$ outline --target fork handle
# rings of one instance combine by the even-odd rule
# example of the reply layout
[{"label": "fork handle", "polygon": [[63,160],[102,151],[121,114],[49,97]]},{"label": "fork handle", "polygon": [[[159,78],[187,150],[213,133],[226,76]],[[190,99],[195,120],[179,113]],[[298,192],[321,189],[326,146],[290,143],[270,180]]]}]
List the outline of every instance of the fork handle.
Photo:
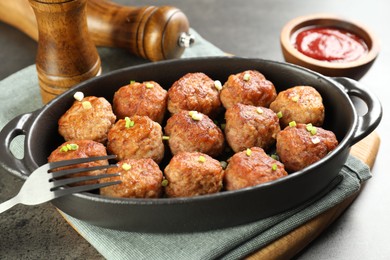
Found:
[{"label": "fork handle", "polygon": [[10,149],[10,145],[13,139],[20,135],[26,135],[31,125],[31,120],[30,119],[33,115],[33,113],[26,113],[16,117],[4,126],[0,133],[0,166],[9,172],[15,175],[24,179],[30,174],[34,167],[31,167],[31,161],[30,163],[25,155],[22,159],[16,158],[13,154]]},{"label": "fork handle", "polygon": [[20,202],[17,196],[14,197],[0,204],[0,214],[6,211],[11,208],[20,203]]}]

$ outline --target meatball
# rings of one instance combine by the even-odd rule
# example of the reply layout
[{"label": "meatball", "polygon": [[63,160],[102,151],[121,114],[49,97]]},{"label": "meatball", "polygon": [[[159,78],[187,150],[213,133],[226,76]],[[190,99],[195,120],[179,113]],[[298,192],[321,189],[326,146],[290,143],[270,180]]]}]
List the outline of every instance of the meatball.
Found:
[{"label": "meatball", "polygon": [[302,123],[304,124],[311,123],[316,126],[322,126],[324,119],[325,108],[322,101],[322,97],[316,89],[310,86],[296,86],[280,92],[274,101],[270,104],[270,108],[277,113],[281,113],[280,121],[282,128],[286,127],[290,122],[294,121],[297,123]]},{"label": "meatball", "polygon": [[[107,154],[105,146],[101,143],[90,140],[72,140],[64,143],[57,148],[52,152],[48,158],[48,162],[54,162],[82,158],[86,158],[100,156],[106,156]],[[104,165],[108,165],[108,160],[101,160],[85,163],[69,166],[59,168],[56,170],[61,170],[75,168],[81,168],[99,166]],[[106,173],[106,168],[101,170],[97,170],[79,173],[73,174],[70,176],[74,177],[96,175],[102,174]],[[98,180],[93,180],[89,181],[81,182],[74,185],[93,184],[98,183]]]},{"label": "meatball", "polygon": [[315,127],[310,124],[298,124],[293,127],[288,126],[277,134],[276,150],[278,155],[288,171],[292,172],[300,170],[324,157],[338,145],[338,142],[334,133],[319,127]]},{"label": "meatball", "polygon": [[275,99],[277,95],[276,90],[272,82],[268,81],[260,72],[253,70],[249,70],[234,75],[230,75],[228,79],[225,83],[221,91],[220,96],[221,101],[226,110],[235,104],[239,103],[257,106],[268,107],[271,102]]},{"label": "meatball", "polygon": [[107,148],[109,152],[117,155],[118,160],[131,159],[152,158],[157,164],[161,161],[164,155],[164,149],[162,127],[156,122],[155,122],[146,116],[138,116],[137,115],[118,120],[108,133],[108,137]]},{"label": "meatball", "polygon": [[167,197],[188,197],[209,194],[219,192],[223,185],[223,178],[224,172],[220,162],[205,154],[198,152],[183,152],[174,156],[164,170],[165,177],[168,181],[165,191]]},{"label": "meatball", "polygon": [[173,155],[174,155],[180,152],[196,152],[194,151],[205,153],[213,157],[219,156],[222,152],[224,148],[224,136],[221,129],[206,115],[195,111],[186,111],[184,110],[173,115],[167,120],[167,124],[165,127],[165,132],[169,137],[168,144]]},{"label": "meatball", "polygon": [[106,99],[102,97],[89,96],[84,98],[80,101],[75,101],[71,107],[60,118],[58,122],[59,127],[58,128],[59,133],[63,136],[66,141],[77,139],[84,139],[93,140],[98,142],[105,143],[107,139],[107,134],[109,130],[115,122],[116,117],[112,110],[111,104]]},{"label": "meatball", "polygon": [[173,114],[183,110],[191,111],[192,110],[198,111],[211,117],[215,117],[220,112],[222,105],[219,96],[219,90],[217,89],[213,80],[203,73],[188,73],[175,82],[168,91],[168,111]]},{"label": "meatball", "polygon": [[120,180],[120,184],[105,187],[100,189],[100,194],[111,197],[128,198],[157,198],[161,196],[162,192],[162,185],[163,175],[158,165],[152,159],[148,158],[149,159],[126,159],[118,162],[118,167],[108,169],[107,173],[111,174],[118,173],[121,175],[119,176],[101,179],[98,181],[101,183]]},{"label": "meatball", "polygon": [[257,147],[253,147],[246,150],[236,153],[228,160],[228,164],[225,170],[224,183],[226,190],[236,190],[246,188],[281,178],[282,177],[287,176],[287,174],[282,163],[267,155],[262,148]]},{"label": "meatball", "polygon": [[157,82],[151,81],[141,83],[137,82],[132,82],[128,85],[122,87],[115,92],[113,100],[113,109],[118,118],[122,119],[126,117],[130,117],[134,115],[147,116],[153,120],[161,124],[164,118],[166,112],[167,100],[167,91],[160,86]]},{"label": "meatball", "polygon": [[241,151],[254,146],[262,148],[266,150],[275,144],[277,134],[280,130],[279,120],[276,114],[270,109],[262,107],[257,107],[250,105],[244,105],[239,103],[226,110],[225,117],[226,121],[225,134],[226,140],[234,152]]}]

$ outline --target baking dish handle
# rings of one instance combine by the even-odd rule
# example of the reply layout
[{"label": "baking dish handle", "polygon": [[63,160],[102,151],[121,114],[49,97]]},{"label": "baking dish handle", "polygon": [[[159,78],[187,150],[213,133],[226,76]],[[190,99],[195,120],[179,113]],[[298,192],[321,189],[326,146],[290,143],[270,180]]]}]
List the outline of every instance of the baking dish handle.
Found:
[{"label": "baking dish handle", "polygon": [[[354,135],[352,139],[352,145],[356,143],[361,140],[372,132],[379,124],[381,120],[382,116],[382,108],[380,100],[367,88],[364,87],[361,83],[349,78],[341,77],[336,77],[332,79],[334,80],[342,85],[345,89],[348,96],[352,97],[356,97],[363,101],[367,107],[367,111],[365,114],[361,115],[358,114],[358,121],[357,128]],[[354,104],[354,105],[356,109],[356,105]]]},{"label": "baking dish handle", "polygon": [[22,135],[26,135],[30,126],[30,119],[34,113],[25,113],[27,114],[22,114],[16,117],[4,126],[0,133],[0,166],[9,172],[21,178],[25,179],[29,176],[30,172],[25,165],[27,165],[25,157],[19,159],[15,157],[11,150],[11,142],[18,136]]}]

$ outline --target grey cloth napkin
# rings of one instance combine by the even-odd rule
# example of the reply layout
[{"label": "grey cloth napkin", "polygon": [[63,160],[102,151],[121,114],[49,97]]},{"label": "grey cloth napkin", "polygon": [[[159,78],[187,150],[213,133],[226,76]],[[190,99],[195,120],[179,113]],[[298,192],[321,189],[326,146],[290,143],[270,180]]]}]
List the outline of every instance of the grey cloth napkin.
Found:
[{"label": "grey cloth napkin", "polygon": [[223,229],[201,232],[178,234],[157,234],[111,230],[95,226],[66,215],[69,221],[84,238],[88,241],[107,259],[239,259],[263,247],[293,230],[316,216],[338,204],[358,191],[362,182],[370,178],[370,172],[368,166],[350,155],[339,175],[329,187],[327,191],[301,206],[289,211],[251,223],[239,226]]},{"label": "grey cloth napkin", "polygon": [[[336,205],[357,192],[360,188],[361,183],[369,179],[371,175],[368,166],[354,157],[350,156],[336,179],[329,185],[328,189],[303,205],[283,213],[245,225],[210,231],[178,234],[162,234],[131,232],[113,230],[97,227],[64,214],[64,216],[76,230],[100,252],[106,259],[234,259],[241,258],[263,247],[298,227],[318,215]],[[9,121],[17,115],[35,110],[42,106],[36,74],[35,65],[32,65],[0,81],[0,101],[1,105],[0,120],[0,130]],[[183,57],[216,56],[224,55],[224,53],[192,30],[197,40],[195,45],[191,48],[186,50]],[[114,58],[122,56],[121,51],[115,52],[107,48],[100,48],[99,53],[103,62],[103,67],[109,70],[119,66],[108,63]],[[23,135],[12,141],[11,149],[17,158],[21,158],[23,154]],[[124,60],[123,64],[127,64]]]}]

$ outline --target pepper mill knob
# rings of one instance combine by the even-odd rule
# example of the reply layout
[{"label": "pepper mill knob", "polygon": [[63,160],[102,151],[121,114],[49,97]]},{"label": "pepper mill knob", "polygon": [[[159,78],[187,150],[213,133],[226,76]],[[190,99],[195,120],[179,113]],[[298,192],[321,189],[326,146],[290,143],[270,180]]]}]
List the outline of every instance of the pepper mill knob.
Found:
[{"label": "pepper mill knob", "polygon": [[55,97],[77,84],[101,73],[101,62],[96,48],[88,33],[85,8],[86,4],[86,0],[29,0],[30,4],[35,12],[39,36],[36,60],[36,65],[43,104],[46,103]]}]

